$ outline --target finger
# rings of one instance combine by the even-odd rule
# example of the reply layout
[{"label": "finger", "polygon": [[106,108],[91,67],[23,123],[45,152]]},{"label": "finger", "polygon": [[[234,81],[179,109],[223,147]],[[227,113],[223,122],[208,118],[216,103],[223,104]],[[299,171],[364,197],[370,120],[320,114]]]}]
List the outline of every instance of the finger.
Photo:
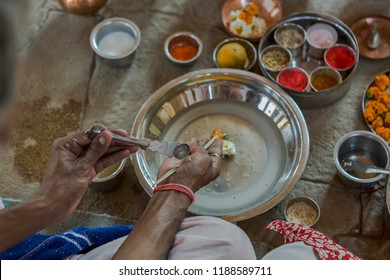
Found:
[{"label": "finger", "polygon": [[222,139],[218,138],[217,138],[209,149],[207,150],[209,155],[214,154],[216,154],[220,156],[222,158],[223,153],[222,148],[223,143]]},{"label": "finger", "polygon": [[203,146],[211,139],[204,138],[200,138],[198,139],[197,140],[198,144],[202,146]]},{"label": "finger", "polygon": [[106,151],[105,155],[108,155],[115,152],[122,150],[127,150],[131,152],[129,153],[134,153],[138,151],[139,147],[134,145],[132,146],[127,147],[115,146],[110,146],[108,150]]},{"label": "finger", "polygon": [[92,143],[91,143],[86,151],[83,159],[87,164],[91,166],[95,166],[95,165],[100,158],[105,154],[109,147],[111,143],[112,138],[111,134],[107,131],[103,131],[93,139]]},{"label": "finger", "polygon": [[105,156],[101,158],[96,162],[95,167],[96,174],[100,173],[102,171],[106,168],[125,158],[126,158],[130,155],[130,151],[126,150],[122,150],[115,152],[107,156]]},{"label": "finger", "polygon": [[158,172],[157,179],[158,179],[161,177],[170,170],[177,167],[181,164],[182,161],[175,158],[167,158],[163,163],[160,168]]},{"label": "finger", "polygon": [[126,130],[122,129],[113,129],[109,128],[110,131],[115,134],[119,134],[118,135],[126,137],[130,135],[129,134]]}]

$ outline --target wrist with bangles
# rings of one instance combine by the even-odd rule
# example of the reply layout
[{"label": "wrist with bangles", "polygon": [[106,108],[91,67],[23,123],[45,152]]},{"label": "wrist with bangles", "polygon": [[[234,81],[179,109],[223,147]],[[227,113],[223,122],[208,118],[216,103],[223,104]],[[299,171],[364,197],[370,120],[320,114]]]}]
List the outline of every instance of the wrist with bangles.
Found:
[{"label": "wrist with bangles", "polygon": [[186,195],[190,198],[191,202],[190,206],[191,205],[193,204],[195,200],[195,196],[193,191],[189,188],[186,186],[179,184],[173,183],[169,183],[167,184],[159,185],[154,188],[153,190],[153,194],[159,191],[175,191],[180,192]]}]

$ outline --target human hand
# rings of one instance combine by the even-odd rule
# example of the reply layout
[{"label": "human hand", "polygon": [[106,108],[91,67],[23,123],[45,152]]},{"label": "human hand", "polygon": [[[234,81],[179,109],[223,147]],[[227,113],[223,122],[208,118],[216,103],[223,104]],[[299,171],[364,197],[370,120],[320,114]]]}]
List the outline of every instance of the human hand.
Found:
[{"label": "human hand", "polygon": [[[202,146],[208,141],[204,139],[198,139],[193,138],[189,143],[191,154],[182,160],[179,160],[174,158],[170,158],[164,161],[159,170],[158,175],[158,179],[173,168],[178,167],[177,171],[167,179],[162,182],[162,184],[173,183],[185,185],[190,188],[195,192],[217,178],[220,173],[220,169],[222,153],[222,143],[221,139],[216,139],[211,147],[207,151]],[[216,153],[219,157],[212,155]]]},{"label": "human hand", "polygon": [[[91,181],[96,175],[107,167],[137,151],[138,147],[134,146],[126,149],[115,147],[110,147],[112,137],[109,132],[103,131],[92,140],[83,132],[62,138],[58,139],[53,143],[49,167],[47,173],[44,177],[40,188],[36,196],[44,198],[51,203],[55,209],[52,211],[56,213],[56,220],[58,221],[68,216],[77,208]],[[120,130],[112,130],[113,132],[124,136],[128,135],[126,131]]]}]

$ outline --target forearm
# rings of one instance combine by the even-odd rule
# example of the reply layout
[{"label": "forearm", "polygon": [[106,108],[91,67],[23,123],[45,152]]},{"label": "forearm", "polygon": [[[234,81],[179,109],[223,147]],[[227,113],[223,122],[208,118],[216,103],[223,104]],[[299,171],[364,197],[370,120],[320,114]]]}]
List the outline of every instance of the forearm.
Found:
[{"label": "forearm", "polygon": [[190,200],[185,194],[175,191],[159,191],[154,194],[139,221],[129,236],[115,254],[114,259],[166,259],[167,255],[172,244],[177,231],[181,223],[190,204]]},{"label": "forearm", "polygon": [[33,234],[36,233],[45,228],[53,222],[53,212],[48,202],[43,199],[35,198],[24,203],[0,211],[0,252],[3,252]]}]

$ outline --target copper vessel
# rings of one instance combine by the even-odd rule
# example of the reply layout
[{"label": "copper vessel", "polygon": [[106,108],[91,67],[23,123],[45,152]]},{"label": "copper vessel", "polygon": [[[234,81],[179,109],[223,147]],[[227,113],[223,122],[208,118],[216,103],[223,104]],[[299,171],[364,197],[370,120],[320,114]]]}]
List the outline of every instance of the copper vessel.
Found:
[{"label": "copper vessel", "polygon": [[107,2],[107,0],[59,0],[60,4],[63,6],[64,10],[70,13],[82,15],[91,15],[95,13],[103,7]]}]

